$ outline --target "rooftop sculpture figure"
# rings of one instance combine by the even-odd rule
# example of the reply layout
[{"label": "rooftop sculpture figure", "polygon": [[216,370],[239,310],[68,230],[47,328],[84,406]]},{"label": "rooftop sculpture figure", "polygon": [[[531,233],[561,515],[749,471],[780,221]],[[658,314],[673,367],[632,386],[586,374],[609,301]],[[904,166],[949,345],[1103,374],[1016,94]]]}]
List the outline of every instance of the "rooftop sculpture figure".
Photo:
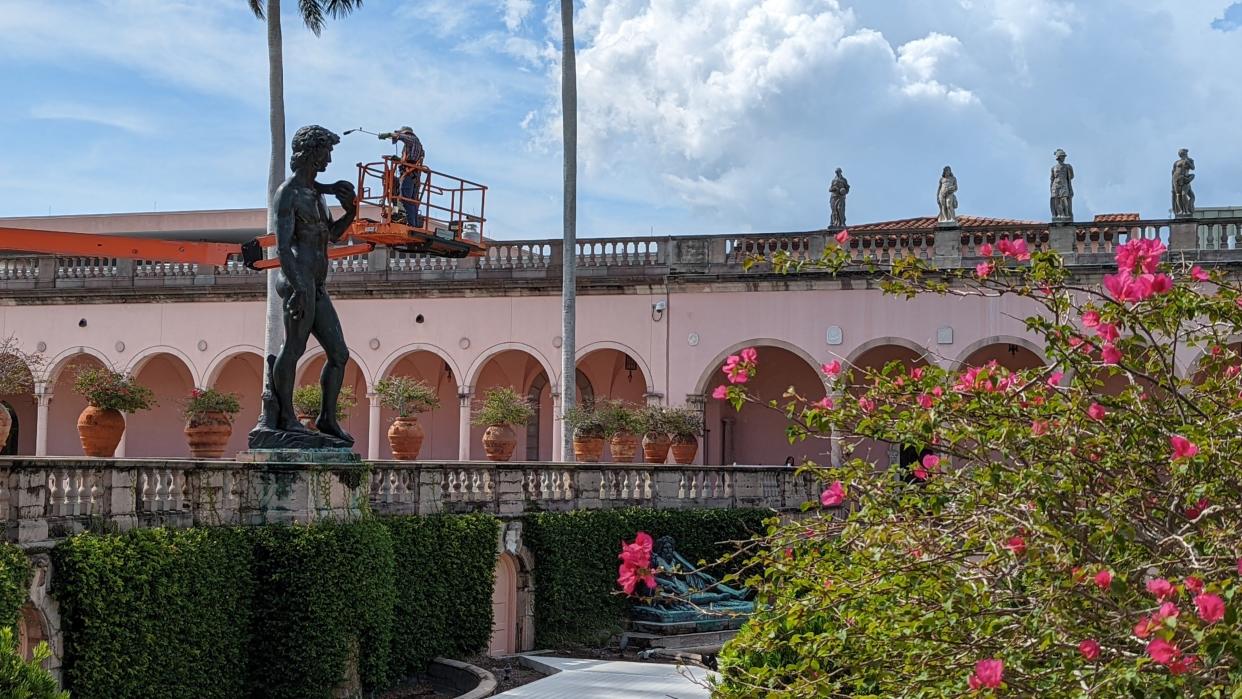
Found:
[{"label": "rooftop sculpture figure", "polygon": [[846,224],[846,197],[850,190],[849,183],[843,175],[841,167],[835,170],[836,176],[829,186],[830,198],[830,208],[831,214],[829,228],[844,228]]},{"label": "rooftop sculpture figure", "polygon": [[[315,181],[316,174],[325,171],[340,137],[319,125],[301,127],[293,136],[290,165],[294,174],[277,188],[268,228],[276,233],[280,266],[276,283],[283,305],[285,340],[277,357],[268,356],[269,379],[263,395],[263,404],[259,422],[249,435],[250,449],[291,449],[350,448],[355,439],[343,430],[335,415],[348,354],[340,322],[326,289],[328,266],[327,247],[345,233],[356,214],[354,185],[344,180],[327,185]],[[315,422],[318,433],[300,424],[292,404],[296,366],[312,334],[325,350],[325,363],[320,378],[322,393],[321,411]],[[334,222],[322,195],[332,193],[346,213]]]},{"label": "rooftop sculpture figure", "polygon": [[944,227],[951,227],[956,225],[956,209],[958,205],[956,194],[958,187],[957,180],[950,167],[946,166],[943,170],[939,183],[937,198],[939,208],[938,223]]},{"label": "rooftop sculpture figure", "polygon": [[1190,218],[1194,217],[1195,197],[1191,184],[1195,177],[1194,171],[1195,167],[1194,160],[1189,157],[1187,149],[1183,148],[1178,151],[1179,159],[1174,163],[1172,173],[1172,210],[1175,218]]},{"label": "rooftop sculpture figure", "polygon": [[1074,177],[1074,171],[1071,165],[1065,162],[1067,154],[1059,148],[1054,155],[1058,163],[1052,167],[1050,179],[1050,205],[1053,222],[1073,222],[1072,206],[1073,192],[1072,181]]}]

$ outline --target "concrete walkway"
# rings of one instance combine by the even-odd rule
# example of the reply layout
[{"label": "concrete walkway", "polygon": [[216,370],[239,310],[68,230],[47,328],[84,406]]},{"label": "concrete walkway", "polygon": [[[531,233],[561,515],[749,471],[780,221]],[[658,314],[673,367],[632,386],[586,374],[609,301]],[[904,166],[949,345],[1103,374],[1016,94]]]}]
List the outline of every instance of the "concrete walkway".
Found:
[{"label": "concrete walkway", "polygon": [[494,696],[500,698],[515,699],[709,699],[711,693],[703,684],[710,672],[701,668],[664,664],[577,659],[540,656],[523,656],[523,661],[543,671],[556,673],[545,678]]}]

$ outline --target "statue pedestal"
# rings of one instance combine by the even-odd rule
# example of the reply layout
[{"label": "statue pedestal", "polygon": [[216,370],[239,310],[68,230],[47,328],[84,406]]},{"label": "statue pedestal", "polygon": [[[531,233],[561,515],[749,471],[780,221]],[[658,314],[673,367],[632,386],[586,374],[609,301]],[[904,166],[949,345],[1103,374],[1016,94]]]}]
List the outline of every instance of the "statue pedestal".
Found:
[{"label": "statue pedestal", "polygon": [[237,453],[235,458],[237,462],[260,464],[280,463],[289,464],[357,464],[361,462],[361,457],[350,448],[286,449],[251,449]]}]

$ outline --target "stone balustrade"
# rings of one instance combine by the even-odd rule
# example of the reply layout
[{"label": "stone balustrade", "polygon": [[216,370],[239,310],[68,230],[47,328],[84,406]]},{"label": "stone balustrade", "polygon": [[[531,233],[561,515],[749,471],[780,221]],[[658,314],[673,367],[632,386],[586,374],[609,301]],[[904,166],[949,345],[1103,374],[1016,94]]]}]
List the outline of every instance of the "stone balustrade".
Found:
[{"label": "stone balustrade", "polygon": [[[914,256],[947,267],[964,265],[963,260],[977,257],[980,244],[1024,237],[1031,249],[1058,249],[1071,265],[1095,265],[1117,245],[1136,237],[1165,240],[1173,251],[1227,261],[1242,253],[1242,218],[1207,218],[1193,221],[1163,220],[1128,220],[1055,225],[1030,223],[970,226],[956,229],[862,226],[853,229],[846,249],[860,268],[873,263],[887,264],[901,257]],[[820,230],[806,232],[705,236],[591,238],[577,241],[575,251],[581,276],[588,282],[592,277],[629,278],[738,274],[748,256],[784,253],[796,259],[816,259],[832,241],[833,232]],[[384,248],[333,261],[331,271],[334,284],[345,287],[421,281],[475,283],[501,279],[560,280],[563,249],[560,239],[495,241],[480,258],[448,259]],[[0,258],[0,291],[50,288],[221,287],[257,291],[263,288],[262,274],[244,268],[239,259],[217,266],[91,257],[56,257],[32,255],[8,255]]]},{"label": "stone balustrade", "polygon": [[790,512],[816,496],[816,483],[786,467],[462,462],[429,463],[382,461],[362,466],[253,465],[221,460],[165,460],[14,457],[0,460],[0,504],[7,540],[26,546],[41,546],[81,531],[122,531],[136,527],[306,522],[325,517],[357,517],[367,505],[378,514],[424,515],[442,513],[486,512],[510,519],[532,511],[560,511],[638,506],[663,509],[756,507]]}]

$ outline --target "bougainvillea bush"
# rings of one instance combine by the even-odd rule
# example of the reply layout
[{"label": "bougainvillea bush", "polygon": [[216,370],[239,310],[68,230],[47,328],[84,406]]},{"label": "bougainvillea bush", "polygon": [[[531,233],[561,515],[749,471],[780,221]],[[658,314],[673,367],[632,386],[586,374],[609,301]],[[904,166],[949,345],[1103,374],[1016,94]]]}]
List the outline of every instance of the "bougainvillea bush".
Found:
[{"label": "bougainvillea bush", "polygon": [[[1093,277],[1068,273],[1056,252],[1031,252],[1021,240],[982,246],[983,261],[973,271],[938,271],[915,259],[896,263],[884,286],[891,294],[1018,295],[1030,303],[1029,333],[1042,338],[1050,367],[1014,372],[996,364],[958,368],[890,366],[867,373],[835,361],[821,368],[836,391],[814,404],[791,389],[782,396],[757,396],[749,390],[765,363],[762,350],[730,357],[714,397],[740,407],[752,403],[788,414],[790,439],[825,439],[835,431],[843,448],[840,463],[807,466],[826,484],[809,517],[774,526],[750,545],[745,584],[757,591],[760,610],[721,654],[718,697],[1242,697],[1242,598],[1242,357],[1233,341],[1242,325],[1242,287],[1222,270],[1208,272],[1171,257],[1159,241],[1134,240],[1116,249],[1116,267]],[[922,454],[914,464],[881,468],[850,453],[863,440],[880,440]],[[843,268],[845,252],[835,245],[816,263],[772,259],[777,269]]]}]

